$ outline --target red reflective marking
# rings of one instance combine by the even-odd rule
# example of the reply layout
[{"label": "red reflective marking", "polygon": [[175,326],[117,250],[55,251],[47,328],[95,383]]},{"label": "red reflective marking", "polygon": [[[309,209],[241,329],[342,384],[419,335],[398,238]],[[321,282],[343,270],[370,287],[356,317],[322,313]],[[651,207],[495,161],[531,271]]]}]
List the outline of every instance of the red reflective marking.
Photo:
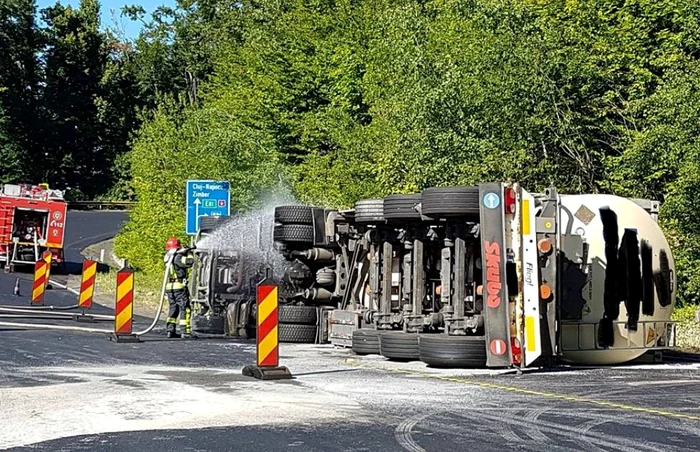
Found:
[{"label": "red reflective marking", "polygon": [[266,319],[265,318],[259,327],[258,337],[260,342],[265,339],[266,336],[277,326],[278,320],[278,315],[277,308],[275,308]]},{"label": "red reflective marking", "polygon": [[272,292],[276,287],[277,286],[272,285],[270,286],[258,286],[257,291],[257,303],[258,305],[262,303]]},{"label": "red reflective marking", "polygon": [[82,293],[84,292],[93,285],[94,285],[95,280],[95,276],[93,276],[87,280],[82,282],[80,292]]},{"label": "red reflective marking", "polygon": [[504,354],[506,350],[506,345],[504,341],[500,339],[495,339],[491,341],[490,346],[490,350],[492,354],[497,355],[499,356]]},{"label": "red reflective marking", "polygon": [[268,356],[263,359],[260,364],[260,366],[277,366],[278,364],[278,347],[275,347],[268,355]]},{"label": "red reflective marking", "polygon": [[121,300],[118,300],[116,306],[115,310],[117,315],[123,311],[128,305],[132,303],[133,299],[133,292],[129,291]]},{"label": "red reflective marking", "polygon": [[132,329],[132,319],[127,320],[124,324],[120,329],[116,330],[117,333],[131,333]]}]

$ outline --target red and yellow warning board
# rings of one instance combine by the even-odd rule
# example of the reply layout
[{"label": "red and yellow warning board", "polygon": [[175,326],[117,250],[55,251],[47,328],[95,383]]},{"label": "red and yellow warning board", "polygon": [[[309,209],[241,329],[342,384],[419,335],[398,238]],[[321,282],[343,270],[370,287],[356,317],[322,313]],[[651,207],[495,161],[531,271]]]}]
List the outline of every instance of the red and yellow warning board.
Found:
[{"label": "red and yellow warning board", "polygon": [[115,333],[120,334],[132,334],[133,305],[134,273],[132,269],[122,269],[117,274],[116,306],[115,309]]},{"label": "red and yellow warning board", "polygon": [[96,261],[88,260],[84,260],[83,265],[80,291],[78,301],[79,308],[87,309],[91,308],[94,291],[97,263]]},{"label": "red and yellow warning board", "polygon": [[32,293],[31,304],[43,304],[45,289],[46,289],[47,275],[47,265],[45,260],[40,260],[35,263],[33,286]]},{"label": "red and yellow warning board", "polygon": [[42,258],[46,263],[47,264],[46,269],[45,286],[49,281],[51,268],[53,255],[50,251],[44,251],[43,255],[42,253]]},{"label": "red and yellow warning board", "polygon": [[277,367],[279,363],[278,312],[278,287],[273,283],[264,280],[257,288],[257,365],[260,367]]}]

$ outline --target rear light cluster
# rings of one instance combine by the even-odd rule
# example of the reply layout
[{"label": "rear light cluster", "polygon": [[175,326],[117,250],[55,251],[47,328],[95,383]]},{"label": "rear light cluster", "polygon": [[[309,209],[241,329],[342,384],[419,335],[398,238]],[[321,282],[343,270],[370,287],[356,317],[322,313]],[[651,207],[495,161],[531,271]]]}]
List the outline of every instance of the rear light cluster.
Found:
[{"label": "rear light cluster", "polygon": [[505,200],[504,204],[505,214],[515,214],[516,210],[516,194],[513,188],[507,187],[509,188],[505,188],[504,200]]},{"label": "rear light cluster", "polygon": [[522,359],[522,351],[520,342],[517,337],[511,337],[512,362],[516,365],[521,365]]}]

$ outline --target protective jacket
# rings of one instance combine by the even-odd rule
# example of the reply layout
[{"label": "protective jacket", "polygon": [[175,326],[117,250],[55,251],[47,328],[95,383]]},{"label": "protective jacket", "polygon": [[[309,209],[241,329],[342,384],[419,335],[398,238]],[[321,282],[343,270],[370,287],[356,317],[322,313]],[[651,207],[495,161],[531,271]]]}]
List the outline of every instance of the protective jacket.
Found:
[{"label": "protective jacket", "polygon": [[[183,290],[186,288],[188,268],[191,268],[194,262],[194,257],[191,252],[183,249],[175,252],[170,272],[168,281],[166,284],[166,291],[170,292]],[[173,253],[169,251],[166,255],[164,260],[167,261]]]}]

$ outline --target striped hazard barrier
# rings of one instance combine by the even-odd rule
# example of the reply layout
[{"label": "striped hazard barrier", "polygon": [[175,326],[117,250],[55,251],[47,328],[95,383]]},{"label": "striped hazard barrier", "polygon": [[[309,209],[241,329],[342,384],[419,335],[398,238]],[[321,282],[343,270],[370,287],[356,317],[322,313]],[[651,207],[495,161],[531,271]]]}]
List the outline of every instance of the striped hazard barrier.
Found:
[{"label": "striped hazard barrier", "polygon": [[133,269],[125,267],[117,272],[117,281],[115,311],[115,319],[114,332],[110,336],[110,340],[117,342],[140,342],[139,337],[133,333],[132,329],[133,311],[134,287],[134,273]]},{"label": "striped hazard barrier", "polygon": [[50,277],[52,261],[53,256],[51,252],[47,250],[42,255],[42,259],[47,263],[46,270],[45,285],[48,286]]},{"label": "striped hazard barrier", "polygon": [[94,293],[96,272],[97,268],[97,262],[90,260],[84,260],[83,264],[81,282],[78,303],[79,308],[86,309],[90,309],[92,306],[92,301]]},{"label": "striped hazard barrier", "polygon": [[31,305],[43,305],[45,289],[46,289],[47,273],[47,266],[46,261],[42,259],[43,260],[38,260],[35,264],[33,285],[32,292]]},{"label": "striped hazard barrier", "polygon": [[272,279],[268,278],[257,285],[257,330],[256,365],[246,366],[243,370],[243,375],[265,380],[284,379],[291,379],[292,375],[286,367],[279,365],[279,344],[278,321],[278,288]]}]

